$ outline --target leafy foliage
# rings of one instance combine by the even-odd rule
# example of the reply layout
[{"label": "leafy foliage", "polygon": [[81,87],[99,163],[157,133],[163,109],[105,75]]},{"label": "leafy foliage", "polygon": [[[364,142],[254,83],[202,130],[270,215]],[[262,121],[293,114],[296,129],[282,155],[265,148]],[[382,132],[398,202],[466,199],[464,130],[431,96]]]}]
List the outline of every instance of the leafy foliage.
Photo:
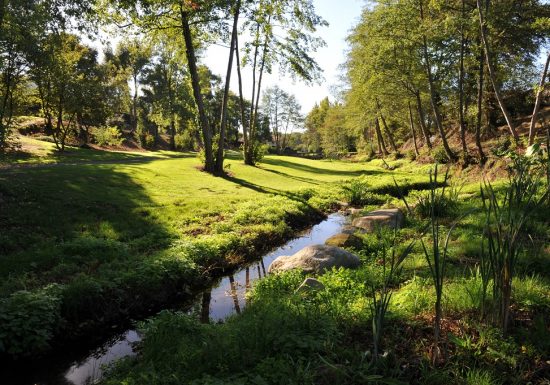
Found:
[{"label": "leafy foliage", "polygon": [[60,308],[59,287],[51,286],[36,292],[20,291],[0,300],[0,352],[9,354],[15,357],[30,355],[34,353],[47,350],[50,346],[50,341],[59,325],[60,317]]},{"label": "leafy foliage", "polygon": [[122,135],[117,127],[103,127],[97,128],[94,132],[94,138],[98,145],[103,146],[111,146],[115,147],[119,146],[123,143],[124,139],[121,137]]}]

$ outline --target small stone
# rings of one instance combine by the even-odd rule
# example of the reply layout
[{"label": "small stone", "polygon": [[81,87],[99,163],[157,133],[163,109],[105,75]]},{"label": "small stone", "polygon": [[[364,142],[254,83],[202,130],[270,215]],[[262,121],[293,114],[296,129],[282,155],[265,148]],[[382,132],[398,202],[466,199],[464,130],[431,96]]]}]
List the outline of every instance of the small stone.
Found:
[{"label": "small stone", "polygon": [[326,245],[338,247],[352,247],[358,249],[362,248],[362,243],[361,239],[353,234],[347,233],[340,233],[342,234],[337,234],[327,239],[325,243]]},{"label": "small stone", "polygon": [[300,286],[296,289],[295,293],[322,290],[325,288],[324,284],[322,283],[318,280],[310,277],[305,279]]},{"label": "small stone", "polygon": [[354,208],[350,208],[347,210],[347,214],[352,216],[356,216],[362,214],[363,210],[364,209]]},{"label": "small stone", "polygon": [[355,234],[353,233],[357,232],[357,228],[349,225],[348,226],[344,226],[342,229],[342,234]]}]

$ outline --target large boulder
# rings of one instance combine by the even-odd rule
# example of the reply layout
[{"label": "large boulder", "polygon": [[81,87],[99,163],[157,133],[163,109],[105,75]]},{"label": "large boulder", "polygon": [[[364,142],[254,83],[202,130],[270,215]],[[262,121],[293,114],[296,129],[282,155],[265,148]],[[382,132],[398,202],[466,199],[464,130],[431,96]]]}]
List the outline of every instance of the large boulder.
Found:
[{"label": "large boulder", "polygon": [[353,254],[347,251],[337,247],[324,245],[315,245],[306,247],[295,254],[291,256],[280,256],[272,262],[268,269],[269,273],[286,271],[295,269],[299,269],[307,273],[320,273],[333,267],[357,268],[360,264],[359,258]]},{"label": "large boulder", "polygon": [[402,212],[398,209],[379,209],[371,212],[365,216],[354,219],[352,223],[353,226],[368,232],[373,232],[376,228],[389,227],[395,229],[401,228],[404,220],[404,216]]},{"label": "large boulder", "polygon": [[328,238],[325,242],[326,245],[338,247],[352,247],[357,249],[362,247],[362,242],[360,238],[351,233],[340,233]]}]

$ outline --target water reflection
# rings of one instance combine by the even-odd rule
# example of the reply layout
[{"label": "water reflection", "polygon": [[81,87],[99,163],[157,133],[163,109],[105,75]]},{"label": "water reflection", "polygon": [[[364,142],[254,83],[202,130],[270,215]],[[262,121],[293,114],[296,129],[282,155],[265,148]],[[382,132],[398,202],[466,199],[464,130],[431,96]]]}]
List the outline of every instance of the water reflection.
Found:
[{"label": "water reflection", "polygon": [[253,282],[266,276],[267,274],[266,268],[273,260],[282,255],[291,255],[310,245],[319,244],[323,244],[325,240],[341,231],[345,223],[346,218],[339,214],[332,214],[325,220],[302,234],[297,238],[288,242],[288,243],[266,255],[262,260],[248,266],[228,277],[222,279],[211,289],[210,319],[219,322],[236,313],[240,312],[246,304],[247,294],[250,290]]},{"label": "water reflection", "polygon": [[209,323],[210,319],[210,312],[211,294],[211,290],[206,290],[208,291],[203,292],[202,299],[200,314],[200,321],[203,323]]},{"label": "water reflection", "polygon": [[229,278],[230,286],[231,290],[231,294],[230,294],[232,298],[233,299],[235,312],[239,315],[241,311],[240,308],[239,299],[235,282],[234,277],[232,274]]},{"label": "water reflection", "polygon": [[73,364],[66,372],[64,376],[68,383],[78,385],[91,384],[100,379],[103,372],[103,367],[108,364],[121,357],[131,356],[135,354],[133,349],[132,344],[140,340],[140,337],[135,330],[130,330],[123,334],[122,339],[111,345],[97,351],[82,362]]}]

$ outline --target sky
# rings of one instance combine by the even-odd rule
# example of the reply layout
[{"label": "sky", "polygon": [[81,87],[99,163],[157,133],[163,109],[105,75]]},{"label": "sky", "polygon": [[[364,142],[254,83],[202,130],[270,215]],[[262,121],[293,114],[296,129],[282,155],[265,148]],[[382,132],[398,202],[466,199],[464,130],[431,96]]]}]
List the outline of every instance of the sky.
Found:
[{"label": "sky", "polygon": [[[279,74],[275,68],[272,75],[265,75],[262,84],[263,91],[269,86],[277,85],[288,93],[295,95],[302,107],[302,113],[307,114],[313,106],[327,96],[332,97],[331,88],[339,83],[338,78],[341,73],[339,67],[345,60],[345,54],[347,47],[345,40],[350,30],[358,21],[364,4],[364,0],[313,0],[317,15],[319,15],[329,23],[328,27],[319,28],[317,35],[325,40],[327,45],[319,50],[313,56],[323,71],[324,80],[318,85],[309,86],[301,81],[293,82],[289,74]],[[208,48],[200,61],[209,67],[213,73],[225,78],[229,49],[217,46]],[[243,91],[246,98],[251,99],[251,72],[245,68],[243,72]],[[231,90],[238,93],[238,86],[236,70],[232,72]]]}]

